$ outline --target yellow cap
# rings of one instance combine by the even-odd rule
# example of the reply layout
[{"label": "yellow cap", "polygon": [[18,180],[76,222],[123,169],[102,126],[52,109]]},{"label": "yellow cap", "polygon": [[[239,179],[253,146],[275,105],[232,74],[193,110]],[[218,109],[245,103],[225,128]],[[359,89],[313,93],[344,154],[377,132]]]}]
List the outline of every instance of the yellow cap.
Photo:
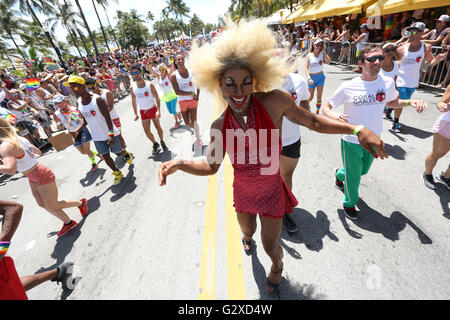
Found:
[{"label": "yellow cap", "polygon": [[75,83],[83,85],[85,85],[85,81],[84,78],[78,76],[70,75],[68,81],[63,83],[64,86],[69,87],[70,87],[70,83]]}]

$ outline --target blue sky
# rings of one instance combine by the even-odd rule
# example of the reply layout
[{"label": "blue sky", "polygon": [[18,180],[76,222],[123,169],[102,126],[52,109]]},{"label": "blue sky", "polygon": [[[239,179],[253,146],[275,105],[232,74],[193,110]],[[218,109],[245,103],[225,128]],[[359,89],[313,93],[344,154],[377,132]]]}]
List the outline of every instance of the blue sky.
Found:
[{"label": "blue sky", "polygon": [[[107,12],[113,26],[117,23],[116,14],[116,10],[128,11],[136,8],[141,15],[146,16],[148,11],[151,11],[154,15],[156,20],[159,19],[162,9],[167,6],[166,0],[118,0],[118,5],[112,0],[110,0],[110,5],[107,9]],[[231,1],[229,0],[185,0],[186,5],[191,9],[191,14],[195,13],[205,22],[217,24],[219,16],[224,14],[230,5]],[[89,24],[92,29],[98,29],[99,25],[91,0],[80,0],[83,11]],[[107,25],[107,21],[102,7],[97,6],[103,26]],[[59,40],[63,40],[66,39],[66,32],[60,27],[59,27],[56,35]],[[152,33],[152,23],[147,23],[146,25]],[[73,0],[69,0],[73,3],[75,10],[77,8]],[[58,0],[62,3],[64,1]]]}]

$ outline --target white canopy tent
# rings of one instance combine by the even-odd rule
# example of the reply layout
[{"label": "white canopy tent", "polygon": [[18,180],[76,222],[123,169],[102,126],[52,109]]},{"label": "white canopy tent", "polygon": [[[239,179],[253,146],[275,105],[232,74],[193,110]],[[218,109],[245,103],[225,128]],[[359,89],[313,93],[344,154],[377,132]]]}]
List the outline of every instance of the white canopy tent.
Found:
[{"label": "white canopy tent", "polygon": [[281,9],[274,13],[270,16],[266,18],[268,22],[269,25],[273,25],[280,24],[282,19],[290,14],[290,10],[288,9]]}]

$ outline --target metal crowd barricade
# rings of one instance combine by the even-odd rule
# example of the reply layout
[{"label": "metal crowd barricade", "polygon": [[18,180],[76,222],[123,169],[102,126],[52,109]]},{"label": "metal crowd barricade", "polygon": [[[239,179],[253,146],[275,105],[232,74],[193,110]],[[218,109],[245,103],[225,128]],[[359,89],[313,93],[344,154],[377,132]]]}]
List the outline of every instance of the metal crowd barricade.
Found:
[{"label": "metal crowd barricade", "polygon": [[[441,88],[445,89],[450,80],[450,72],[449,74],[450,66],[450,60],[445,59],[437,64],[436,66],[432,67],[423,59],[421,69],[421,73],[419,83],[422,85],[437,88]],[[432,52],[435,57],[440,54],[449,50],[438,46],[432,46]]]}]

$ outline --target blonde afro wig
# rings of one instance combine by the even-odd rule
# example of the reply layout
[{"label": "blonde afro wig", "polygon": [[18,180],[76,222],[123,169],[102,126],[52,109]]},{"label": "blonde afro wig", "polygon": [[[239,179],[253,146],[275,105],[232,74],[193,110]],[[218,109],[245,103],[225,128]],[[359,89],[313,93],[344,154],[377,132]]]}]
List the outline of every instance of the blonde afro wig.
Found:
[{"label": "blonde afro wig", "polygon": [[271,30],[269,30],[265,21],[260,19],[235,23],[227,16],[225,19],[227,25],[224,32],[214,39],[211,44],[206,44],[201,47],[194,45],[188,60],[188,63],[193,73],[193,79],[194,83],[197,87],[202,88],[214,94],[218,100],[223,105],[225,104],[219,82],[225,71],[231,68],[245,68],[252,74],[254,91],[257,92],[265,92],[270,91],[279,87],[287,76],[290,71],[287,54],[276,54],[276,40]]}]

